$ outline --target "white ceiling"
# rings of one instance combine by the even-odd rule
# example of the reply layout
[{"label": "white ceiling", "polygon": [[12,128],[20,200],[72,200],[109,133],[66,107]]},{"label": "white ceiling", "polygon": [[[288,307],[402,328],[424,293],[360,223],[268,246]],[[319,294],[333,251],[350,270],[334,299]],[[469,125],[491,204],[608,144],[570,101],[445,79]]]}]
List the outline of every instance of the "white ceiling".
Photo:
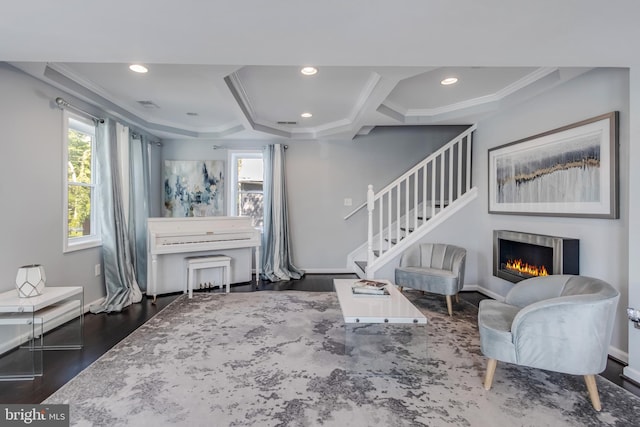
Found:
[{"label": "white ceiling", "polygon": [[[628,66],[633,62],[628,51],[610,41],[639,39],[634,17],[640,12],[639,2],[628,0],[579,0],[529,2],[454,0],[406,0],[394,2],[364,0],[311,2],[296,0],[266,2],[258,0],[205,2],[194,0],[161,3],[151,0],[113,0],[106,5],[78,0],[62,2],[39,1],[15,2],[0,18],[0,58],[88,103],[101,106],[109,114],[126,119],[162,138],[352,138],[379,125],[470,124],[489,114],[554,87],[596,66]],[[150,72],[138,76],[127,69],[131,62],[145,63]],[[303,65],[317,65],[319,73],[307,78],[298,71]],[[460,79],[454,86],[441,86],[439,80],[452,75]],[[151,101],[157,108],[145,108],[138,101]],[[300,118],[301,112],[312,112],[312,118]]]},{"label": "white ceiling", "polygon": [[[380,125],[471,124],[500,108],[506,102],[519,101],[554,86],[587,70],[583,68],[560,71],[556,68],[512,67],[390,67],[334,66],[320,67],[317,74],[307,77],[300,72],[301,66],[242,66],[146,64],[150,72],[141,75],[130,71],[126,63],[12,63],[17,67],[72,94],[86,102],[99,106],[111,115],[127,120],[162,138],[251,138],[278,137],[298,139],[352,138]],[[455,85],[443,86],[439,82],[450,75],[459,79]],[[311,118],[300,117],[303,112],[313,113]],[[534,93],[528,90],[534,84],[539,85]]]}]

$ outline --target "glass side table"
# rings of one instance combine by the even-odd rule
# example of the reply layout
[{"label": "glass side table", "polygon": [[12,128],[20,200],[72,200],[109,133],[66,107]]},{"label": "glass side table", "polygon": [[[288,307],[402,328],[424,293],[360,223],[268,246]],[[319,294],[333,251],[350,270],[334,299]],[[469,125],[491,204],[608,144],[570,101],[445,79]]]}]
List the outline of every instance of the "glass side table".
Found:
[{"label": "glass side table", "polygon": [[43,350],[56,350],[79,349],[83,348],[83,310],[84,306],[83,287],[75,286],[72,287],[45,287],[41,295],[29,298],[19,298],[15,289],[0,294],[0,380],[31,380],[43,374]]}]

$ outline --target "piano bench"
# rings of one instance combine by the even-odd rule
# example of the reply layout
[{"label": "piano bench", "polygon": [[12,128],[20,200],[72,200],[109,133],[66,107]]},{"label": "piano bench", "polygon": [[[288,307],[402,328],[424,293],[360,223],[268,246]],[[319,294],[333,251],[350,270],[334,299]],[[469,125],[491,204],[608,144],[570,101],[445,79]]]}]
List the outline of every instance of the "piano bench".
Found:
[{"label": "piano bench", "polygon": [[223,268],[223,285],[226,285],[226,293],[230,293],[230,276],[231,271],[230,269],[231,257],[220,255],[209,255],[203,256],[189,257],[185,258],[187,265],[187,286],[188,298],[192,298],[193,294],[193,288],[195,280],[195,272],[200,269],[215,268]]}]

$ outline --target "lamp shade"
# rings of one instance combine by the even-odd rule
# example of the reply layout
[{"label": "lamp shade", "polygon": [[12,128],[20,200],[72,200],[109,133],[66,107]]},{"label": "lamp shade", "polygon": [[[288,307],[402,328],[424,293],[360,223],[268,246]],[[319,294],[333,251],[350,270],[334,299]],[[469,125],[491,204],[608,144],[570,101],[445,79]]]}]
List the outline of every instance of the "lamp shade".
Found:
[{"label": "lamp shade", "polygon": [[18,270],[16,278],[16,286],[19,297],[26,298],[41,295],[44,289],[46,280],[44,269],[42,265],[38,264],[21,266]]}]

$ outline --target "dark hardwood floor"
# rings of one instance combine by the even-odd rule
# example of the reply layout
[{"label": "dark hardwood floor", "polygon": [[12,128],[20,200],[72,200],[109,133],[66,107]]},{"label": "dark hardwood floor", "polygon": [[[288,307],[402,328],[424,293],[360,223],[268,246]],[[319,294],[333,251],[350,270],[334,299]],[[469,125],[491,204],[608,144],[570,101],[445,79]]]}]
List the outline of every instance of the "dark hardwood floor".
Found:
[{"label": "dark hardwood floor", "polygon": [[[626,365],[625,363],[610,356],[608,359],[607,365],[604,371],[600,375],[617,385],[640,397],[640,386],[639,386],[630,380],[623,378],[623,369]],[[460,292],[460,298],[477,306],[481,300],[490,298],[478,292]]]},{"label": "dark hardwood floor", "polygon": [[[151,303],[151,299],[144,298],[142,302],[128,307],[120,313],[108,314],[84,314],[84,347],[80,350],[44,350],[43,355],[43,375],[32,380],[14,381],[0,381],[0,403],[40,403],[50,395],[105,353],[116,344],[160,311],[180,295],[174,294],[159,297],[155,305]],[[46,334],[45,339],[55,341],[57,334],[64,333],[64,325],[59,328]],[[0,365],[10,363],[15,354],[9,353],[0,358]]]},{"label": "dark hardwood floor", "polygon": [[[84,348],[80,350],[49,350],[44,352],[44,372],[42,376],[30,381],[0,381],[0,403],[40,403],[115,345],[182,294],[159,295],[155,305],[150,298],[144,298],[140,304],[134,304],[120,313],[108,314],[86,314],[84,325]],[[346,278],[357,277],[353,275],[324,275],[308,274],[302,280],[275,282],[277,283],[261,282],[257,285],[253,284],[232,285],[231,292],[249,292],[269,290],[333,291],[332,279],[337,277]],[[623,363],[610,358],[607,368],[601,375],[640,397],[640,388],[622,378]],[[461,298],[477,306],[480,300],[488,298],[477,292],[462,292]],[[12,353],[0,357],[0,367],[11,362]],[[49,333],[45,337],[54,339],[56,334],[64,332],[64,326]],[[196,292],[221,292],[216,289]]]}]

